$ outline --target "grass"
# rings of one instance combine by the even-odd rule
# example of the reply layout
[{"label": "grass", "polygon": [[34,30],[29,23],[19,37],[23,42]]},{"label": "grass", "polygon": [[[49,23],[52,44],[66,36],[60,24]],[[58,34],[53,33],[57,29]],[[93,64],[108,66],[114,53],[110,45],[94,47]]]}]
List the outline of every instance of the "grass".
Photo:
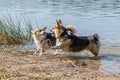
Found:
[{"label": "grass", "polygon": [[[4,19],[1,19],[0,22],[0,44],[5,45],[3,44],[7,45],[20,44],[25,44],[26,42],[31,40],[31,32],[30,32],[33,27],[31,23],[30,24],[30,20],[25,18],[23,20],[19,20],[16,16],[16,20],[15,20],[9,15],[10,16]],[[25,25],[24,26],[24,27],[21,26]]]},{"label": "grass", "polygon": [[5,75],[7,71],[4,69],[0,69],[0,80],[3,76],[4,78],[4,74]]}]

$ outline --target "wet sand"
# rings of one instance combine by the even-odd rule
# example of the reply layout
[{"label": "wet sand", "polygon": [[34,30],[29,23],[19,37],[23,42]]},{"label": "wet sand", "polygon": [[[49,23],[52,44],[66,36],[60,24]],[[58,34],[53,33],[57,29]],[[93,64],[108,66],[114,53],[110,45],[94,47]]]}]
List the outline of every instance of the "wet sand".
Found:
[{"label": "wet sand", "polygon": [[64,57],[59,55],[53,56],[55,55],[42,55],[44,56],[33,55],[33,51],[23,51],[12,49],[8,49],[0,48],[0,80],[120,80],[120,58],[119,54],[113,54],[119,52],[120,49],[118,48],[113,49],[112,47],[110,48],[103,48],[101,49],[99,57],[90,57],[86,56],[82,57],[68,56],[64,56]]}]

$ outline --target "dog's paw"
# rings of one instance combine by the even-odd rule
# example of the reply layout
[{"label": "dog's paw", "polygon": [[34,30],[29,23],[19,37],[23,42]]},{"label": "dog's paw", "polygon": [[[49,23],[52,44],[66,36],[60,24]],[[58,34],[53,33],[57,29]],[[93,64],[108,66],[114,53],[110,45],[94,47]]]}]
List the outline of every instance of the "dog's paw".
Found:
[{"label": "dog's paw", "polygon": [[32,53],[35,55],[38,53],[36,52]]},{"label": "dog's paw", "polygon": [[52,49],[60,49],[60,46],[53,46]]},{"label": "dog's paw", "polygon": [[52,55],[56,56],[58,53],[58,51],[55,51]]}]

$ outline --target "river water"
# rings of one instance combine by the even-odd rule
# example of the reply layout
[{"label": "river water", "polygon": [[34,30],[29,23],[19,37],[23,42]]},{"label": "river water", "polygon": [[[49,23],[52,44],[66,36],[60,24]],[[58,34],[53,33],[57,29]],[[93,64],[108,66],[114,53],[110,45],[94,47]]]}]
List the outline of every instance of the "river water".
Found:
[{"label": "river water", "polygon": [[[49,28],[54,24],[56,19],[61,19],[64,25],[70,24],[74,25],[77,29],[77,35],[91,35],[95,33],[97,33],[100,35],[102,43],[106,45],[120,45],[120,33],[119,35],[120,27],[120,1],[118,0],[0,0],[0,14],[2,15],[6,15],[7,17],[8,11],[13,17],[17,16],[19,18],[24,16],[29,18],[33,23],[35,20],[38,24],[38,26],[47,26],[49,31]],[[0,17],[2,17],[1,15]]]},{"label": "river water", "polygon": [[[120,0],[0,0],[0,18],[5,18],[1,15],[8,16],[8,14],[9,12],[12,17],[13,18],[17,16],[20,20],[22,16],[23,17],[27,17],[31,20],[30,21],[34,23],[34,22],[38,24],[33,26],[35,27],[40,26],[47,26],[49,30],[55,22],[56,19],[61,19],[64,25],[70,24],[75,26],[77,30],[77,35],[82,35],[80,36],[87,35],[91,35],[95,33],[97,33],[100,35],[101,39],[102,46],[116,47],[119,49],[120,43],[120,4]],[[103,64],[103,69],[104,67],[107,71],[106,64],[110,63],[109,62],[108,58],[112,59],[112,57],[113,56],[107,57],[107,55],[105,60],[103,59],[101,60],[101,64]],[[120,60],[117,56],[117,60],[114,55],[113,57],[115,60],[112,61],[110,65],[120,64],[120,61],[119,63],[116,61]],[[109,68],[111,69],[114,68],[116,72],[116,70],[119,72],[120,72],[120,68],[118,66],[117,69],[113,66]],[[118,52],[117,54],[120,54],[119,50]],[[108,53],[107,51],[106,53]]]}]

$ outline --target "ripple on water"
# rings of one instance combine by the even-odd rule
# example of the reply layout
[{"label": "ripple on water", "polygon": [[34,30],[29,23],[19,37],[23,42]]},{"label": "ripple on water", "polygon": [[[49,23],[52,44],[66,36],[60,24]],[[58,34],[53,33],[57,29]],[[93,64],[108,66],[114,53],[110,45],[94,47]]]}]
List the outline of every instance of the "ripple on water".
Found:
[{"label": "ripple on water", "polygon": [[102,57],[100,61],[101,61],[101,65],[99,69],[100,71],[101,72],[106,73],[104,72],[115,73],[120,73],[120,56],[108,55],[104,55],[106,56]]}]

